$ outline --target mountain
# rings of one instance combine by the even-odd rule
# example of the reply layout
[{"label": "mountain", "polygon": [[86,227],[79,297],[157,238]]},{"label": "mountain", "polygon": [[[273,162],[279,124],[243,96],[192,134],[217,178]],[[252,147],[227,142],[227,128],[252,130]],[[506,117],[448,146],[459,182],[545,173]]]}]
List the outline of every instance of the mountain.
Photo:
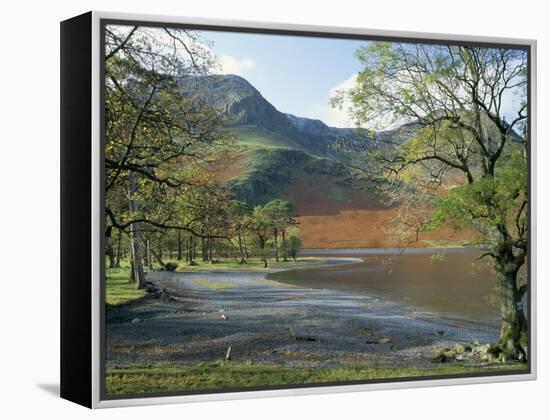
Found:
[{"label": "mountain", "polygon": [[375,144],[370,137],[359,135],[354,129],[329,127],[320,120],[304,118],[281,112],[265,99],[258,90],[242,77],[234,75],[210,75],[189,77],[182,83],[188,93],[200,98],[209,105],[223,112],[226,116],[229,124],[237,131],[243,131],[246,138],[252,127],[261,135],[267,133],[278,138],[276,142],[287,148],[301,150],[307,153],[319,156],[333,156],[333,151],[338,148],[338,144],[346,144],[347,146],[367,150],[373,149]]},{"label": "mountain", "polygon": [[[298,216],[305,247],[310,248],[350,248],[395,246],[389,240],[384,226],[385,222],[396,216],[395,209],[387,207],[376,191],[367,189],[357,181],[350,163],[356,152],[375,150],[385,144],[353,129],[330,127],[321,121],[283,113],[266,100],[256,88],[243,78],[235,75],[189,76],[179,82],[181,88],[186,94],[201,100],[225,114],[228,127],[238,139],[237,143],[242,150],[240,157],[220,168],[215,168],[219,175],[229,186],[235,198],[245,202],[252,206],[263,204],[276,198],[284,198],[291,202]],[[379,133],[377,139],[402,143],[411,137],[419,128],[418,124],[411,123],[394,130]],[[458,242],[463,239],[455,232],[450,230],[422,235],[425,240],[444,238],[448,241]]]}]

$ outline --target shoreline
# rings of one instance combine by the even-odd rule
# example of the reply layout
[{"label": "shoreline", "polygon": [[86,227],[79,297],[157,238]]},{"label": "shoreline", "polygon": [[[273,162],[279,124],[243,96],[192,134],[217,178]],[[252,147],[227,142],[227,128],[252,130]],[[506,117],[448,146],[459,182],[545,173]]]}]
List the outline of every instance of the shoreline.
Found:
[{"label": "shoreline", "polygon": [[451,246],[447,247],[439,246],[434,246],[432,247],[403,247],[367,248],[313,248],[303,249],[301,252],[303,256],[310,256],[334,254],[378,255],[424,254],[428,254],[432,252],[466,252],[483,251],[483,248],[479,248],[468,246]]},{"label": "shoreline", "polygon": [[[227,272],[232,273],[239,272],[272,273],[296,269],[317,268],[339,264],[358,263],[365,260],[361,258],[351,257],[329,257],[302,255],[295,261],[290,260],[286,262],[282,261],[277,262],[270,261],[267,268],[263,267],[263,262],[245,263],[243,264],[234,262],[232,263],[216,263],[212,264],[191,266],[187,265],[178,268],[173,272],[183,274],[222,272]],[[155,273],[164,272],[162,270],[157,270],[150,273]]]},{"label": "shoreline", "polygon": [[[185,365],[222,360],[230,346],[232,361],[265,364],[279,364],[292,367],[332,367],[344,364],[426,368],[433,367],[431,359],[438,348],[475,342],[486,343],[495,341],[498,336],[498,330],[466,320],[448,318],[368,295],[331,290],[299,287],[266,278],[269,273],[285,271],[289,269],[314,268],[313,264],[300,267],[267,269],[263,271],[249,270],[201,270],[190,272],[151,272],[148,279],[167,291],[168,298],[154,298],[150,295],[142,301],[111,309],[107,315],[107,367],[139,365],[144,366],[162,363]],[[360,258],[331,258],[314,267],[361,262]]]}]

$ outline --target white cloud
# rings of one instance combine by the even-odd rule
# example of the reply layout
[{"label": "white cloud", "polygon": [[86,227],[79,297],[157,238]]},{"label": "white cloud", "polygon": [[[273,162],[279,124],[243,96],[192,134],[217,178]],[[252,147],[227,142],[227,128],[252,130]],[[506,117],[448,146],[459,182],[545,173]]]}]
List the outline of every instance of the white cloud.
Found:
[{"label": "white cloud", "polygon": [[334,96],[341,90],[348,90],[352,88],[356,85],[357,81],[357,74],[353,73],[355,74],[352,75],[347,79],[335,86],[329,90],[329,97],[333,97]]},{"label": "white cloud", "polygon": [[[357,81],[357,74],[353,74],[348,78],[330,89],[327,94],[325,100],[321,103],[314,103],[305,116],[311,118],[320,120],[330,126],[344,128],[356,127],[355,121],[350,116],[350,109],[352,105],[349,98],[345,100],[340,108],[333,108],[330,103],[330,99],[335,97],[338,91],[348,91],[356,85]],[[522,103],[525,99],[525,93],[518,89],[507,89],[502,96],[501,101],[500,116],[505,118],[509,122],[513,121],[518,115]],[[377,131],[393,129],[411,120],[408,118],[396,118],[392,113],[387,113],[383,115],[374,116],[365,127],[371,128]],[[462,98],[464,103],[469,104],[469,95],[462,85],[458,82],[452,87],[455,95]],[[443,102],[449,102],[447,107],[452,107],[450,100],[446,94],[443,94],[435,87],[432,94],[437,97]],[[400,86],[392,82],[388,82],[385,87],[388,89],[397,91]],[[408,79],[408,74],[404,72],[401,83],[405,85],[411,83]],[[425,112],[421,107],[416,110],[420,115]],[[491,112],[495,112],[495,108],[491,108]],[[515,80],[508,82],[513,85]]]},{"label": "white cloud", "polygon": [[224,55],[218,58],[218,73],[223,74],[234,74],[244,76],[257,67],[256,62],[252,59],[247,57],[239,58],[228,55]]},{"label": "white cloud", "polygon": [[354,123],[349,114],[350,103],[346,100],[342,105],[341,109],[332,107],[330,103],[330,99],[336,96],[339,90],[349,90],[355,86],[357,78],[357,74],[353,74],[348,78],[330,89],[328,93],[327,92],[326,102],[313,104],[310,110],[306,116],[309,118],[318,119],[322,121],[329,126],[345,128],[348,127],[354,127]]}]

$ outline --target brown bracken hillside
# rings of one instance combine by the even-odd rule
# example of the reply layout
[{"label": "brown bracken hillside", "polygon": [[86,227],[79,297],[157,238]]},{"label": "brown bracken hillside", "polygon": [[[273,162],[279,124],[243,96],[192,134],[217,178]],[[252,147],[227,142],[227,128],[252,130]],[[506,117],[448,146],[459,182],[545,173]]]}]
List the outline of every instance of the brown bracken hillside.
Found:
[{"label": "brown bracken hillside", "polygon": [[450,228],[439,229],[431,232],[420,232],[417,242],[415,231],[406,236],[391,234],[398,227],[392,220],[396,217],[397,209],[387,207],[378,200],[373,193],[355,191],[348,186],[335,184],[330,178],[320,175],[310,176],[302,173],[295,182],[283,188],[281,193],[293,203],[303,238],[305,248],[314,249],[358,248],[374,248],[403,246],[418,247],[459,245],[473,238],[473,232],[463,231],[457,232]]}]

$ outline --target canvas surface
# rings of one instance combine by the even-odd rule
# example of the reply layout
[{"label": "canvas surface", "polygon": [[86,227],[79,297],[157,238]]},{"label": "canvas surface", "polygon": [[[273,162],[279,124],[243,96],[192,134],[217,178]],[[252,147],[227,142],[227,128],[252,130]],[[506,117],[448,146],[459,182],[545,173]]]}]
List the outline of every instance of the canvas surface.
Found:
[{"label": "canvas surface", "polygon": [[529,196],[528,49],[516,46],[431,43],[239,32],[225,28],[210,30],[158,25],[107,23],[104,27],[104,72],[105,306],[104,391],[108,398],[399,380],[405,378],[439,378],[529,373],[529,276],[527,261]]}]

